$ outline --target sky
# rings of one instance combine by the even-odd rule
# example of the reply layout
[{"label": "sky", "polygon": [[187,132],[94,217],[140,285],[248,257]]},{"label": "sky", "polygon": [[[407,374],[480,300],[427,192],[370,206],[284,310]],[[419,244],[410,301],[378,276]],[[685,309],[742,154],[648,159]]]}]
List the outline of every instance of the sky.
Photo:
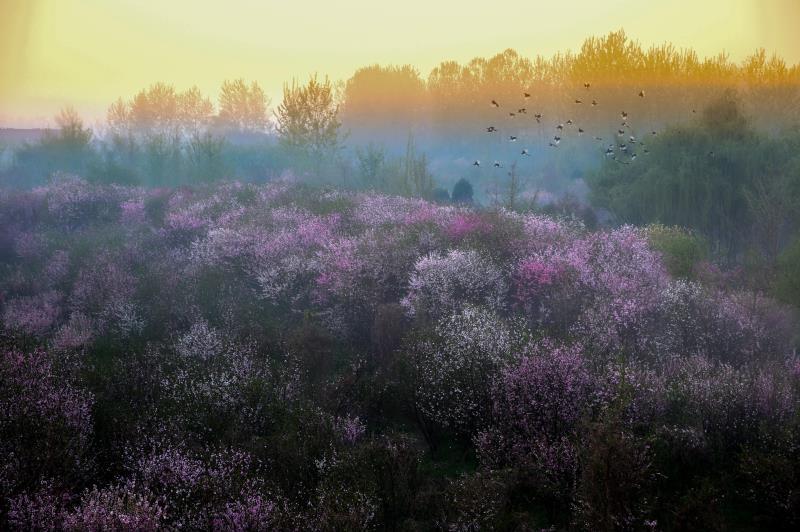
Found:
[{"label": "sky", "polygon": [[425,76],[442,60],[465,62],[476,56],[490,56],[510,47],[528,57],[578,49],[585,38],[621,29],[644,46],[666,42],[695,49],[702,57],[725,51],[737,61],[761,47],[778,54],[791,64],[800,63],[800,0],[605,0],[601,1],[407,0],[396,2],[369,0],[235,0],[215,1],[177,0],[0,0],[0,127],[35,127],[53,125],[53,116],[63,106],[72,104],[91,125],[103,119],[110,103],[120,97],[127,97],[157,81],[172,83],[179,90],[195,85],[214,100],[224,79],[257,80],[276,103],[280,98],[283,82],[317,73],[345,81],[357,68],[373,64],[412,64]]}]

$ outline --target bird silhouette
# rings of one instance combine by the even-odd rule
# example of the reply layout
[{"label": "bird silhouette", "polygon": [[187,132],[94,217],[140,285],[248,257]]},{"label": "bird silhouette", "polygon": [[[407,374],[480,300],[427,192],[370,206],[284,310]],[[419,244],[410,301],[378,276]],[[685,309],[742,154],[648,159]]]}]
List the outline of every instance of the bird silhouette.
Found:
[{"label": "bird silhouette", "polygon": [[531,94],[527,92],[524,92],[523,94],[524,98],[530,98]]},{"label": "bird silhouette", "polygon": [[628,147],[625,143],[619,145],[619,150],[627,153]]},{"label": "bird silhouette", "polygon": [[498,131],[495,126],[490,126],[486,128],[486,131],[490,133]]},{"label": "bird silhouette", "polygon": [[521,108],[519,109],[518,109],[517,113],[522,114],[527,114],[527,112],[526,108]]},{"label": "bird silhouette", "polygon": [[500,105],[496,100],[492,99],[491,101],[491,105],[499,109]]},{"label": "bird silhouette", "polygon": [[598,102],[597,101],[593,99],[591,103],[592,106],[597,106],[598,104]]},{"label": "bird silhouette", "polygon": [[626,132],[622,129],[618,129],[617,134],[619,136],[623,136],[625,133]]},{"label": "bird silhouette", "polygon": [[518,141],[517,140],[517,136],[511,135],[509,137],[509,141],[514,142]]},{"label": "bird silhouette", "polygon": [[561,137],[559,136],[554,136],[553,140],[557,146],[560,142],[561,140]]},{"label": "bird silhouette", "polygon": [[580,99],[575,99],[575,104],[582,104],[582,100]]},{"label": "bird silhouette", "polygon": [[584,88],[588,90],[590,87],[590,83],[588,82],[586,82],[583,84]]},{"label": "bird silhouette", "polygon": [[636,142],[636,137],[632,135],[629,137],[629,141],[631,144],[635,144]]},{"label": "bird silhouette", "polygon": [[568,125],[572,125],[573,123],[574,122],[570,119],[568,119],[566,123]]},{"label": "bird silhouette", "polygon": [[562,124],[558,124],[556,127],[557,130],[562,131],[564,127],[564,125]]},{"label": "bird silhouette", "polygon": [[529,150],[526,148],[521,151],[521,155],[526,156],[530,156]]},{"label": "bird silhouette", "polygon": [[636,160],[637,156],[637,154],[633,153],[631,156],[631,161]]},{"label": "bird silhouette", "polygon": [[657,133],[655,130],[650,133],[654,136],[658,135],[657,134]]},{"label": "bird silhouette", "polygon": [[596,136],[593,138],[598,141],[602,141],[603,140],[602,137]]},{"label": "bird silhouette", "polygon": [[472,164],[473,166],[480,167],[481,164],[479,160],[475,160]]},{"label": "bird silhouette", "polygon": [[503,166],[502,165],[499,161],[494,161],[493,165],[495,168],[499,168]]},{"label": "bird silhouette", "polygon": [[612,147],[608,147],[605,152],[605,154],[607,157],[612,156],[615,154],[614,150]]},{"label": "bird silhouette", "polygon": [[640,90],[640,91],[638,95],[640,98],[644,98],[645,96],[645,92],[644,90]]},{"label": "bird silhouette", "polygon": [[626,121],[628,117],[628,113],[626,111],[622,111],[620,117],[625,121]]},{"label": "bird silhouette", "polygon": [[584,131],[582,128],[578,128],[578,134],[581,135],[585,132]]}]

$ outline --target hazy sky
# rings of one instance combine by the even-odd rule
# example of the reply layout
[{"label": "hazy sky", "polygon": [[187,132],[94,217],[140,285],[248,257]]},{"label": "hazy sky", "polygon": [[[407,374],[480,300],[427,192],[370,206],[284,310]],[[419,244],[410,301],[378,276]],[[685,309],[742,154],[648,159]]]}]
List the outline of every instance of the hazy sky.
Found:
[{"label": "hazy sky", "polygon": [[0,126],[47,125],[60,107],[69,102],[92,121],[104,118],[107,106],[119,96],[127,97],[155,81],[166,81],[181,89],[195,84],[214,100],[223,79],[242,77],[259,81],[275,102],[280,96],[283,82],[318,71],[336,80],[348,78],[356,68],[374,63],[415,65],[425,75],[442,60],[452,59],[464,62],[476,56],[489,56],[510,47],[529,57],[579,48],[584,38],[623,28],[630,37],[645,45],[669,41],[679,47],[693,47],[702,55],[714,55],[724,49],[737,61],[759,47],[781,54],[789,63],[800,63],[800,0],[604,0],[600,1],[408,0],[393,2],[374,0],[223,0],[0,0]]}]

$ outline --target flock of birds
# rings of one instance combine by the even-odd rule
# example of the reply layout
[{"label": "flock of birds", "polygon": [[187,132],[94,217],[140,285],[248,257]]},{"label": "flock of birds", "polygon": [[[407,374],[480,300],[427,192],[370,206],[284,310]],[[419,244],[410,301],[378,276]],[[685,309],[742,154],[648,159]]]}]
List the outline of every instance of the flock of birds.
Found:
[{"label": "flock of birds", "polygon": [[[622,164],[630,164],[637,159],[638,155],[636,149],[641,147],[641,153],[645,155],[650,153],[645,143],[634,135],[631,127],[628,122],[630,115],[623,109],[620,114],[621,122],[616,134],[615,142],[609,144],[604,153],[606,157]],[[574,126],[573,120],[570,119],[563,123],[558,123],[555,127],[555,134],[549,142],[549,147],[556,148],[560,146],[565,127]],[[515,110],[509,111],[507,116],[514,118],[520,115],[528,115],[528,108],[520,107]],[[490,134],[501,133],[497,126],[488,126],[485,131]],[[544,117],[540,112],[532,115],[538,124],[541,124]],[[492,99],[490,105],[496,109],[500,109],[501,105],[497,100]],[[530,151],[527,147],[521,150],[521,156],[531,156]],[[509,134],[508,142],[518,142],[518,136]],[[503,168],[502,161],[495,160],[492,166],[496,168]],[[574,98],[574,105],[583,105],[584,98]],[[591,88],[591,83],[585,82],[582,87],[588,92]],[[638,95],[640,99],[645,99],[645,90],[639,90]],[[585,132],[582,127],[577,127],[577,135],[582,136]],[[595,107],[599,105],[596,99],[591,99],[590,106]],[[523,98],[526,100],[532,96],[529,92],[523,92]],[[473,166],[480,167],[482,162],[477,159],[473,162]],[[603,142],[603,137],[595,136],[594,141]],[[658,131],[652,130],[651,135],[656,136]]]}]

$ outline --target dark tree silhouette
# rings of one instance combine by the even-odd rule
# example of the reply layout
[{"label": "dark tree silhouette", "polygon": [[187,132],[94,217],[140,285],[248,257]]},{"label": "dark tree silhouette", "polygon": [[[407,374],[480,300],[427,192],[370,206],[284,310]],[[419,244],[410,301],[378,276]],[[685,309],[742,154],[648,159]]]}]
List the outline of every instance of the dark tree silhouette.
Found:
[{"label": "dark tree silhouette", "polygon": [[451,196],[453,202],[457,203],[470,204],[473,202],[473,188],[470,182],[464,178],[462,178],[454,185]]}]

